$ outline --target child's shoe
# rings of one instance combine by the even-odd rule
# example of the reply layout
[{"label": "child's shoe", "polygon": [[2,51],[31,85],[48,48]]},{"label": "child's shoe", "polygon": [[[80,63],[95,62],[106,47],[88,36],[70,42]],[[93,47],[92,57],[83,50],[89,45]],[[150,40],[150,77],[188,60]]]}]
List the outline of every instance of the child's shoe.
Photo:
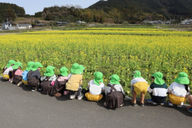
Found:
[{"label": "child's shoe", "polygon": [[72,100],[75,99],[76,96],[74,95],[70,95],[70,99]]},{"label": "child's shoe", "polygon": [[82,100],[83,96],[84,95],[80,95],[76,98],[79,100]]},{"label": "child's shoe", "polygon": [[22,81],[21,81],[17,84],[18,88],[22,83]]},{"label": "child's shoe", "polygon": [[168,100],[168,106],[173,107],[174,105],[170,102]]}]

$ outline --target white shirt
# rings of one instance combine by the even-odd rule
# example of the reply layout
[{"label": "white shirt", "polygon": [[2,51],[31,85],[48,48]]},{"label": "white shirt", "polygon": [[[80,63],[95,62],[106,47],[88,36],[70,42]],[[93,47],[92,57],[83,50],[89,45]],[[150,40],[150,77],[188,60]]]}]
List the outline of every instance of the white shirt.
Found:
[{"label": "white shirt", "polygon": [[104,90],[104,83],[99,84],[101,85],[96,85],[94,82],[94,80],[91,80],[88,84],[90,94],[95,95],[99,95],[103,92],[101,91]]},{"label": "white shirt", "polygon": [[186,90],[184,85],[174,82],[169,86],[168,91],[169,89],[169,93],[170,91],[173,95],[181,97],[185,97],[188,93]]},{"label": "white shirt", "polygon": [[144,82],[148,83],[145,79],[141,77],[142,78],[135,78],[131,80],[131,85],[133,86],[135,83],[140,82]]},{"label": "white shirt", "polygon": [[12,66],[8,68],[2,73],[5,75],[9,75],[9,72],[12,71],[13,71],[13,70]]}]

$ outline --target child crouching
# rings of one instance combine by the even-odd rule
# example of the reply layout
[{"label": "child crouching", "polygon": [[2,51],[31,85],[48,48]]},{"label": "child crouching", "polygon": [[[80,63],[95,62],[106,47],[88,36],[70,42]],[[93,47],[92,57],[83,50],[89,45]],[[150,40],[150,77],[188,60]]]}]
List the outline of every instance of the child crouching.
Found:
[{"label": "child crouching", "polygon": [[77,96],[78,100],[81,100],[83,97],[79,89],[81,88],[83,76],[82,73],[84,72],[81,70],[84,70],[80,67],[83,67],[77,63],[74,63],[72,66],[71,70],[71,74],[69,79],[67,83],[66,84],[66,89],[70,91],[69,94],[70,92],[70,99],[75,99]]},{"label": "child crouching", "polygon": [[161,72],[157,72],[153,74],[152,77],[153,83],[150,85],[149,92],[151,96],[151,101],[153,102],[150,102],[154,105],[159,105],[157,104],[164,105],[165,101],[166,103],[167,91],[167,86],[164,80],[163,79],[163,74]]},{"label": "child crouching", "polygon": [[112,75],[110,78],[110,82],[105,89],[106,100],[104,104],[107,108],[113,109],[123,106],[124,102],[124,96],[125,94],[123,89],[119,81],[120,81],[120,79],[118,75],[116,74]]},{"label": "child crouching", "polygon": [[[22,73],[22,82],[24,85],[28,85],[27,80],[27,75],[29,72],[30,71],[31,71],[33,66],[35,63],[31,61],[29,62],[28,62],[26,70]],[[19,86],[20,86],[20,85],[19,84]]]},{"label": "child crouching", "polygon": [[190,91],[189,86],[189,82],[190,84],[188,76],[185,72],[180,72],[178,76],[175,80],[175,82],[174,82],[170,85],[168,89],[169,95],[169,103],[170,101],[169,105],[172,106],[173,104],[176,105],[180,106],[181,104],[181,106],[185,103],[187,96],[187,94],[188,96]]},{"label": "child crouching", "polygon": [[133,106],[136,106],[136,99],[137,95],[140,95],[141,97],[140,102],[141,106],[144,106],[144,102],[145,94],[147,93],[149,86],[147,81],[142,77],[141,76],[141,72],[137,70],[138,71],[134,71],[133,78],[131,81],[132,92],[133,94],[133,98],[132,100]]},{"label": "child crouching", "polygon": [[17,61],[13,67],[13,70],[16,70],[13,75],[13,84],[16,84],[17,86],[22,83],[22,75],[23,71],[21,70],[22,66],[22,63],[18,62]]},{"label": "child crouching", "polygon": [[102,99],[103,97],[102,93],[104,90],[103,75],[103,73],[99,72],[95,72],[94,75],[94,80],[91,80],[88,84],[88,88],[89,92],[86,93],[85,96],[89,101],[98,101]]},{"label": "child crouching", "polygon": [[56,92],[55,96],[58,97],[62,96],[63,95],[67,95],[68,93],[68,91],[66,89],[66,84],[69,78],[68,71],[69,70],[65,67],[62,67],[60,70],[60,74],[56,80],[55,83],[55,92]]},{"label": "child crouching", "polygon": [[47,94],[51,96],[53,96],[55,94],[54,89],[55,81],[57,77],[56,76],[54,72],[55,67],[51,66],[49,66],[46,68],[46,72],[45,72],[43,77],[41,77],[41,90],[42,88],[41,93],[43,94]]},{"label": "child crouching", "polygon": [[2,79],[6,81],[10,80],[11,82],[12,77],[13,67],[16,62],[13,60],[9,60],[8,64],[3,68],[3,75]]}]

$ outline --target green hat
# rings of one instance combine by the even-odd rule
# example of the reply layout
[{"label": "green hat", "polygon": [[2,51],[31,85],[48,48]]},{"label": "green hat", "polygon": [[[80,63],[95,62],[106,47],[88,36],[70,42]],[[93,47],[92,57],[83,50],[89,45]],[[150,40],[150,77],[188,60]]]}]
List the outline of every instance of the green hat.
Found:
[{"label": "green hat", "polygon": [[72,66],[71,70],[71,74],[81,74],[82,72],[82,70],[79,64],[78,63],[74,63]]},{"label": "green hat", "polygon": [[95,72],[94,75],[94,84],[99,85],[101,84],[99,83],[103,83],[103,73],[99,72]]},{"label": "green hat", "polygon": [[185,72],[180,72],[178,76],[175,80],[176,83],[188,85],[190,82],[188,76]]},{"label": "green hat", "polygon": [[165,82],[163,79],[163,74],[161,72],[157,72],[152,75],[155,79],[154,82],[154,83],[159,85],[163,85]]},{"label": "green hat", "polygon": [[141,72],[137,70],[135,72],[134,70],[133,77],[136,78],[141,78]]},{"label": "green hat", "polygon": [[63,76],[68,76],[68,69],[66,67],[62,67],[60,70],[60,74]]},{"label": "green hat", "polygon": [[45,71],[44,76],[50,77],[56,74],[54,72],[55,67],[52,66],[48,66],[46,69],[46,73]]},{"label": "green hat", "polygon": [[16,63],[15,62],[14,60],[9,60],[7,65],[4,67],[8,68],[12,65]]},{"label": "green hat", "polygon": [[80,65],[81,75],[85,69],[86,68],[82,65]]},{"label": "green hat", "polygon": [[42,68],[43,67],[41,63],[39,62],[35,62],[32,66],[31,70],[34,71],[35,71],[39,68]]},{"label": "green hat", "polygon": [[110,78],[110,84],[120,84],[119,80],[120,82],[120,80],[119,76],[117,74],[113,74]]},{"label": "green hat", "polygon": [[27,71],[31,71],[33,66],[35,63],[31,61],[29,62],[28,63],[26,69]]},{"label": "green hat", "polygon": [[20,62],[16,62],[13,67],[14,70],[19,68],[20,66],[22,69],[22,63]]}]

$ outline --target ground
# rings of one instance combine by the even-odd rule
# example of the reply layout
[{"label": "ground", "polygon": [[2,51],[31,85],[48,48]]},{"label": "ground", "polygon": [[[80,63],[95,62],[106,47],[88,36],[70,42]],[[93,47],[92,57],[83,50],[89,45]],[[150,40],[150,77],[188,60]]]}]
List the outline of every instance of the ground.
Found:
[{"label": "ground", "polygon": [[114,110],[107,110],[100,104],[83,100],[82,101],[74,100],[67,100],[64,98],[58,99],[44,95],[39,94],[38,92],[34,92],[26,91],[7,82],[0,82],[0,120],[1,128],[65,128],[105,128],[137,128],[141,127],[146,128],[187,128],[192,126],[191,116],[186,110],[182,108],[178,109],[167,107],[158,106],[132,107],[127,101],[125,106],[121,108]]}]

